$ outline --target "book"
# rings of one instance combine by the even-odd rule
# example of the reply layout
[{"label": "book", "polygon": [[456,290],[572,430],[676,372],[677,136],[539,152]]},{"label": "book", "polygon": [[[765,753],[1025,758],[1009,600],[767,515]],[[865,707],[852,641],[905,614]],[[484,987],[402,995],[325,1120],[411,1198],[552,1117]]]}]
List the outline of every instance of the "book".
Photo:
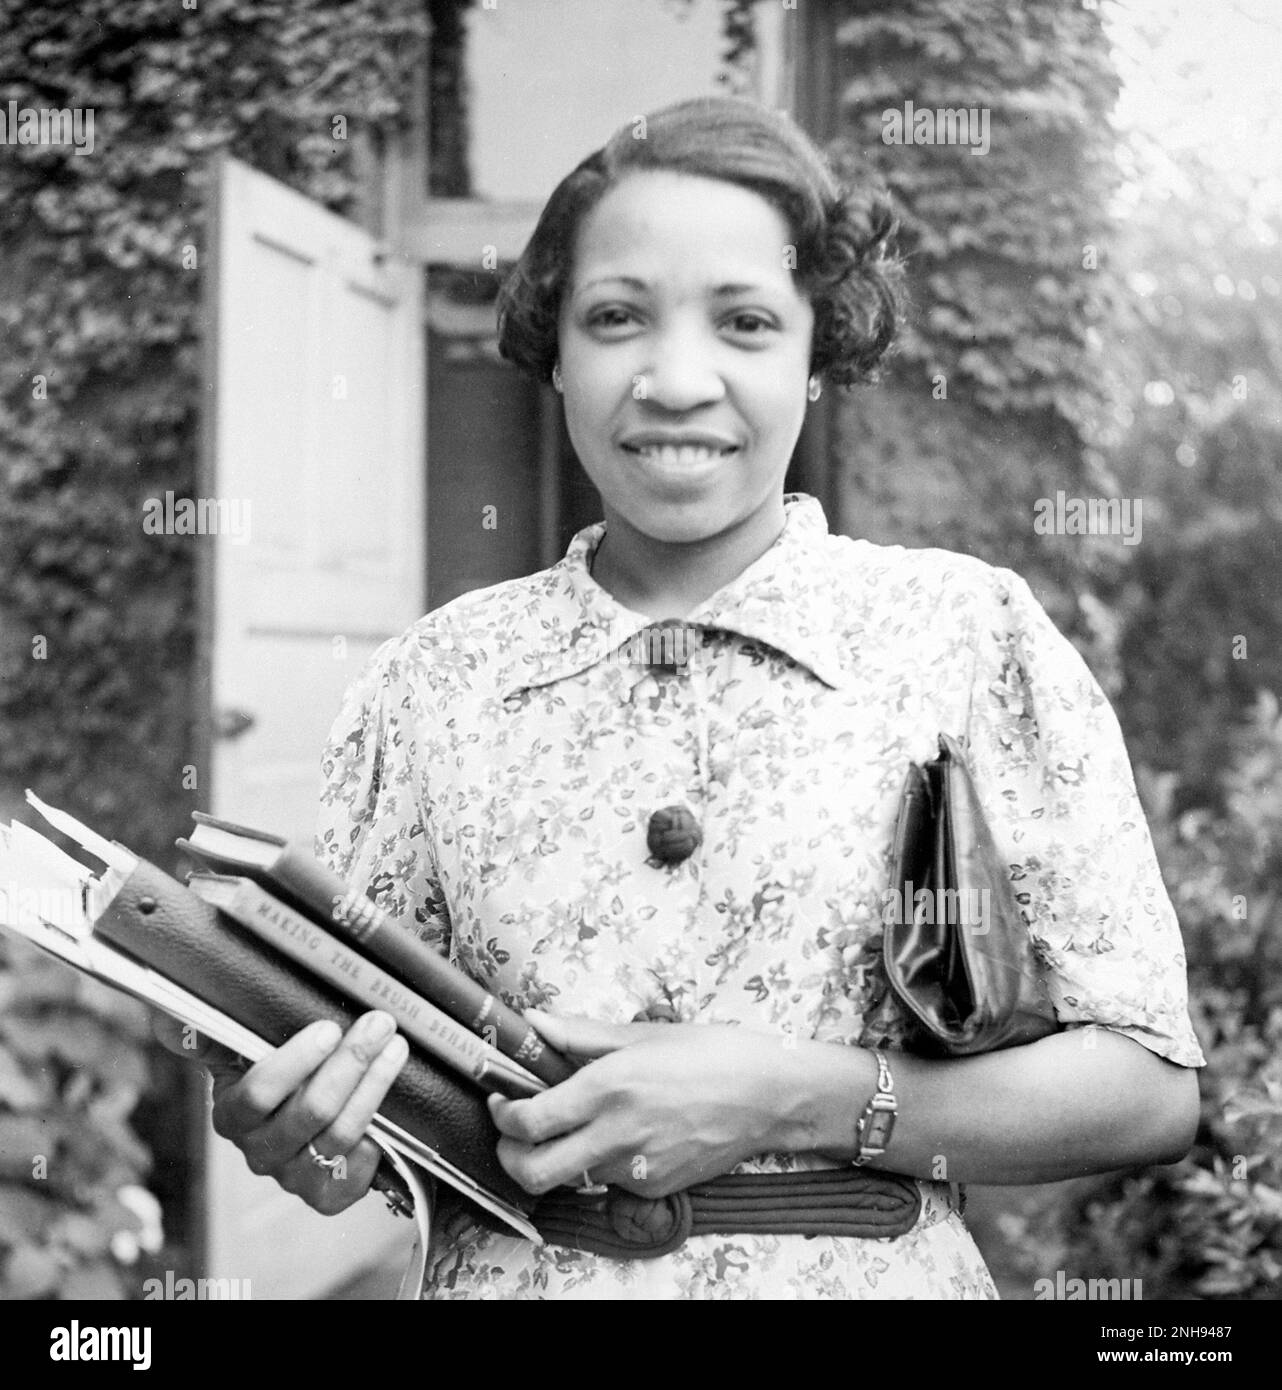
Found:
[{"label": "book", "polygon": [[249,877],[274,896],[350,942],[409,989],[422,996],[548,1085],[554,1085],[574,1074],[575,1067],[553,1048],[512,1008],[401,925],[363,893],[355,892],[306,848],[269,834],[195,811],[193,832],[176,843],[220,873]]},{"label": "book", "polygon": [[[105,871],[93,872],[27,826],[0,826],[0,926],[76,969],[161,1010],[254,1063],[314,1020],[331,1019],[346,1030],[359,1014],[350,1003],[163,872],[27,792],[28,800],[52,825],[105,865]],[[495,1221],[540,1244],[541,1239],[528,1217],[536,1199],[515,1184],[496,1159],[497,1134],[480,1089],[414,1046],[368,1132],[399,1173],[414,1169],[447,1185],[476,1206],[487,1223]],[[380,1168],[381,1189],[395,1185]]]},{"label": "book", "polygon": [[484,1089],[513,1098],[527,1098],[547,1089],[546,1084],[507,1059],[504,1055],[315,922],[278,900],[250,878],[196,873],[188,875],[187,885],[196,895],[235,919],[259,938],[362,1005],[389,1013],[407,1038]]}]

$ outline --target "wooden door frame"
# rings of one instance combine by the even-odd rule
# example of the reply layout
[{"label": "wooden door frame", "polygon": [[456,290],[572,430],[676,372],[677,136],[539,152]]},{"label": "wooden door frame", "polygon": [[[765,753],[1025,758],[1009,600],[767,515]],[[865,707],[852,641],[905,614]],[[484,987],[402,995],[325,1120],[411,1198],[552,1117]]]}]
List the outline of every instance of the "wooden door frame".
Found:
[{"label": "wooden door frame", "polygon": [[[200,279],[199,329],[200,333],[199,375],[206,388],[201,402],[196,475],[196,496],[216,496],[218,346],[213,328],[223,276],[221,249],[223,228],[221,189],[226,154],[221,151],[208,160],[204,199],[205,263]],[[216,711],[214,707],[213,674],[216,569],[213,545],[196,547],[193,754],[195,767],[205,770],[195,798],[199,810],[210,813]],[[208,1269],[210,1249],[208,1146],[204,1140],[208,1122],[204,1069],[188,1068],[188,1083],[183,1089],[183,1122],[188,1137],[185,1148],[190,1160],[187,1190],[190,1259],[195,1273],[201,1275]]]},{"label": "wooden door frame", "polygon": [[[530,200],[492,200],[432,197],[429,191],[430,110],[428,101],[427,56],[424,51],[415,69],[406,120],[388,144],[378,172],[378,196],[369,201],[378,208],[376,234],[398,255],[425,268],[434,265],[487,269],[516,262],[534,229],[543,204]],[[541,393],[538,440],[539,552],[541,566],[549,567],[562,557],[559,536],[561,434],[550,390]],[[424,332],[444,329],[444,324],[433,322],[434,306],[429,295],[424,295]],[[430,419],[424,434],[429,437]],[[429,392],[424,380],[424,398]]]},{"label": "wooden door frame", "polygon": [[[203,385],[196,476],[198,495],[215,497],[227,488],[227,477],[219,472],[223,444],[234,441],[234,427],[224,416],[227,387],[224,350],[227,321],[220,318],[224,293],[238,283],[235,259],[228,253],[228,237],[243,228],[228,189],[245,186],[246,177],[271,186],[276,182],[221,153],[208,160],[205,196],[206,258],[200,285],[200,372]],[[203,811],[218,809],[218,742],[222,712],[216,701],[226,693],[215,688],[219,658],[220,624],[240,604],[229,605],[219,586],[220,549],[211,543],[195,547],[195,613],[191,738],[197,767],[205,771],[196,788],[196,806]],[[211,1204],[219,1202],[219,1168],[212,1165],[205,1077],[198,1069],[185,1067],[186,1082],[181,1091],[187,1177],[184,1211],[191,1272],[206,1276],[218,1254],[219,1230]],[[392,399],[414,403],[406,388],[425,394],[425,364],[419,361],[422,315],[413,313],[407,295],[421,296],[402,266],[372,256],[367,226],[350,220],[333,227],[339,264],[356,254],[361,271],[380,287],[385,279],[396,291],[398,348],[382,381],[391,381]],[[405,564],[389,578],[389,590],[403,596],[378,639],[394,635],[423,611],[426,575],[421,532],[414,532]],[[389,440],[388,458],[396,459],[395,477],[405,477],[404,460],[413,457],[417,466],[423,455],[417,423],[390,412],[409,431]],[[278,219],[288,226],[291,217],[323,217],[328,225],[339,222],[318,203],[276,184],[292,209]],[[409,532],[403,527],[386,551],[400,555],[411,542]],[[391,1228],[387,1245],[394,1248],[403,1233]],[[314,757],[305,752],[314,772],[319,765],[319,744]],[[344,624],[348,636],[369,637]],[[408,516],[413,508],[403,505],[394,514]],[[405,584],[406,577],[416,586],[412,595]],[[371,1253],[361,1246],[362,1259]]]},{"label": "wooden door frame", "polygon": [[[795,12],[784,63],[789,107],[799,125],[822,146],[835,135],[835,99],[833,63],[833,16],[828,6],[801,4]],[[809,407],[789,476],[791,485],[818,498],[831,524],[838,518],[837,480],[832,458],[837,404],[835,391],[830,390]]]}]

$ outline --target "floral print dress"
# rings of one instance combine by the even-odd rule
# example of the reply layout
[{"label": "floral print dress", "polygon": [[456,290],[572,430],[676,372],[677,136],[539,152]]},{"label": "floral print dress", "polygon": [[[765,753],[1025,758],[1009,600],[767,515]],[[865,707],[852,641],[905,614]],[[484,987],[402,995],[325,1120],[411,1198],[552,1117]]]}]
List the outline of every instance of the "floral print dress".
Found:
[{"label": "floral print dress", "polygon": [[[846,1045],[901,1042],[886,1010],[881,948],[891,836],[906,765],[934,756],[941,730],[965,740],[980,799],[1016,886],[1063,1025],[1101,1024],[1186,1067],[1203,1062],[1187,1013],[1184,955],[1113,712],[1081,659],[1016,574],[957,553],[881,546],[832,534],[816,499],[789,493],[784,530],[767,552],[683,620],[693,639],[674,670],[647,668],[633,640],[652,620],[619,604],[589,573],[604,522],[582,529],[552,569],[462,596],[384,645],[349,691],[326,754],[319,854],[512,1004],[624,1023],[640,1018],[737,1024]],[[996,1290],[945,1183],[922,1182],[923,1211],[913,1231],[894,1239],[701,1235],[659,1260],[622,1261],[482,1230],[460,1213],[437,1238],[429,1296],[441,1298],[993,1298]],[[652,811],[677,803],[694,813],[704,842],[684,863],[650,859],[645,836]],[[831,1167],[816,1155],[764,1154],[736,1171]]]}]

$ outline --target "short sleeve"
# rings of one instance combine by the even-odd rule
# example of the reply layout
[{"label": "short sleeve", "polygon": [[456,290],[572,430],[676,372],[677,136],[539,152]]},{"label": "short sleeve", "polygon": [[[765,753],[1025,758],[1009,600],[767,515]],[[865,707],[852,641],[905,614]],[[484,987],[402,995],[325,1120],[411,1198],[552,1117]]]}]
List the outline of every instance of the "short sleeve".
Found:
[{"label": "short sleeve", "polygon": [[322,758],[322,788],[315,854],[351,885],[369,893],[394,918],[445,954],[450,945],[450,921],[425,826],[425,775],[419,761],[415,702],[399,673],[394,642],[383,646],[347,691]]},{"label": "short sleeve", "polygon": [[1163,883],[1117,719],[1101,689],[1075,648],[1054,626],[1024,580],[1009,570],[995,569],[977,619],[968,736],[973,775],[1000,854],[1006,857],[1035,947],[1047,969],[1049,991],[1061,1022],[1068,1026],[1092,1023],[1116,1030],[1179,1065],[1199,1066],[1205,1063],[1188,1015],[1185,953],[1175,913]]}]

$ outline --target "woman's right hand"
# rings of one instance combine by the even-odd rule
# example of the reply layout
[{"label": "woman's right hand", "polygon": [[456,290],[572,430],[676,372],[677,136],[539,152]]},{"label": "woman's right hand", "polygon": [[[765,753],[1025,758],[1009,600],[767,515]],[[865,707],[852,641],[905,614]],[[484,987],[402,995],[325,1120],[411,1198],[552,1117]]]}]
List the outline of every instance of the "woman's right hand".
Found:
[{"label": "woman's right hand", "polygon": [[[407,1057],[407,1045],[389,1015],[376,1011],[363,1015],[344,1035],[336,1023],[321,1021],[308,1026],[249,1068],[233,1053],[163,1014],[154,1019],[155,1037],[169,1050],[208,1069],[213,1079],[213,1129],[238,1146],[253,1173],[270,1176],[321,1214],[332,1215],[347,1209],[369,1190],[381,1153],[365,1132]],[[343,1157],[344,1163],[331,1172],[314,1162],[308,1143],[324,1158]]]}]

